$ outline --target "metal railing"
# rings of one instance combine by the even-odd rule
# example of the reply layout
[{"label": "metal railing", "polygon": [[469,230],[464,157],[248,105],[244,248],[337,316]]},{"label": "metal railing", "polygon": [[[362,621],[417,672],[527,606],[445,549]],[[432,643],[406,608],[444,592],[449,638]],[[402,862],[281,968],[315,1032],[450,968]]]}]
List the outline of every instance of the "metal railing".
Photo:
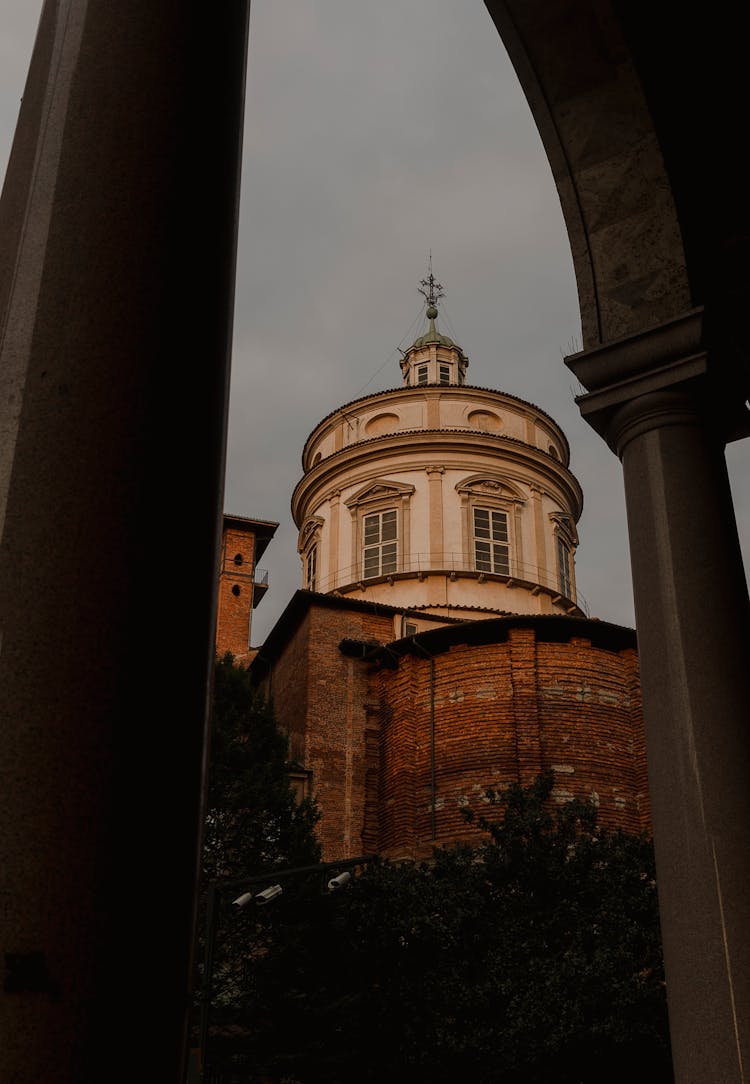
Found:
[{"label": "metal railing", "polygon": [[525,565],[510,558],[506,569],[495,564],[496,571],[478,568],[468,555],[460,552],[447,552],[435,554],[417,552],[399,557],[395,568],[380,572],[376,575],[365,575],[362,564],[339,569],[316,586],[317,591],[325,593],[354,584],[375,584],[408,577],[415,574],[419,576],[441,574],[467,576],[480,582],[487,581],[505,583],[508,587],[517,586],[532,590],[540,588],[561,600],[565,600],[576,606],[588,617],[590,613],[588,604],[583,596],[570,584],[571,595],[562,589],[559,574],[551,570],[532,565]]}]

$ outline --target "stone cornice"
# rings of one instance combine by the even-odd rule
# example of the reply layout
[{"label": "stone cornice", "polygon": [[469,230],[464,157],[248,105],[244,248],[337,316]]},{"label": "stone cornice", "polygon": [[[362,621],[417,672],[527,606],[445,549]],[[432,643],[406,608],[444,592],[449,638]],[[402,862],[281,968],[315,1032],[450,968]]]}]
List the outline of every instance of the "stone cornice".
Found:
[{"label": "stone cornice", "polygon": [[325,416],[311,432],[304,445],[301,458],[303,470],[309,469],[310,450],[313,443],[321,438],[337,424],[340,418],[346,418],[378,405],[385,407],[391,403],[407,400],[446,399],[455,398],[460,400],[475,399],[480,403],[503,404],[514,413],[523,416],[536,418],[542,426],[549,428],[561,442],[565,451],[565,462],[569,463],[570,453],[569,443],[563,431],[551,416],[535,404],[508,393],[493,389],[467,385],[440,385],[433,384],[391,389],[350,401]]},{"label": "stone cornice", "polygon": [[[454,429],[400,431],[347,446],[318,463],[298,483],[292,495],[291,508],[293,518],[298,527],[312,500],[320,500],[328,489],[341,489],[342,477],[366,463],[369,472],[356,474],[357,483],[363,484],[369,479],[391,471],[395,474],[411,469],[422,470],[436,461],[448,468],[474,472],[482,470],[485,460],[502,458],[505,473],[511,465],[520,466],[534,475],[533,484],[543,483],[559,490],[564,504],[570,507],[576,519],[580,518],[583,505],[583,496],[580,485],[570,470],[543,450],[511,437],[474,430]],[[385,467],[382,461],[401,455],[401,463]],[[528,485],[533,480],[519,475],[518,481]],[[471,455],[471,462],[466,462],[467,452]]]}]

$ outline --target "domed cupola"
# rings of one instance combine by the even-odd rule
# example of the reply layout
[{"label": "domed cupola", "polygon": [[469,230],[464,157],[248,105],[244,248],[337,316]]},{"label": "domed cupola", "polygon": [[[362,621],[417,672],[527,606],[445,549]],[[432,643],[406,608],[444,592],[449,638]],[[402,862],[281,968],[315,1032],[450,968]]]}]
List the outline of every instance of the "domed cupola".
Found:
[{"label": "domed cupola", "polygon": [[310,590],[359,598],[400,608],[410,619],[403,625],[411,627],[420,612],[473,620],[503,613],[582,613],[575,585],[574,557],[582,499],[581,487],[568,469],[569,449],[563,432],[543,410],[512,395],[464,383],[468,360],[460,346],[437,329],[438,303],[443,291],[430,272],[421,284],[428,326],[402,356],[403,386],[364,396],[333,410],[310,434],[302,454],[303,475],[292,496],[292,513],[298,529],[304,586]]},{"label": "domed cupola", "polygon": [[436,326],[438,315],[438,302],[444,295],[442,285],[436,281],[430,267],[429,277],[420,283],[420,292],[424,295],[426,306],[425,316],[429,322],[427,330],[415,340],[403,356],[400,362],[404,386],[418,386],[431,384],[450,385],[462,385],[465,381],[466,370],[469,363],[461,348],[449,337],[441,333]]}]

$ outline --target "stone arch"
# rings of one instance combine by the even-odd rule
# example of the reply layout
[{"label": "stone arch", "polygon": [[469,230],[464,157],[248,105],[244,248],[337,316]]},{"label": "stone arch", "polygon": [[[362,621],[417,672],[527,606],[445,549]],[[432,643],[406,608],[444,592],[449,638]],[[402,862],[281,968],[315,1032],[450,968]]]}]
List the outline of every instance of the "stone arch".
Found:
[{"label": "stone arch", "polygon": [[585,349],[672,319],[692,306],[685,253],[675,201],[656,131],[633,55],[612,4],[573,0],[563,5],[550,5],[543,0],[523,4],[516,0],[486,0],[487,7],[500,33],[528,101],[555,178],[570,241],[577,281]]}]

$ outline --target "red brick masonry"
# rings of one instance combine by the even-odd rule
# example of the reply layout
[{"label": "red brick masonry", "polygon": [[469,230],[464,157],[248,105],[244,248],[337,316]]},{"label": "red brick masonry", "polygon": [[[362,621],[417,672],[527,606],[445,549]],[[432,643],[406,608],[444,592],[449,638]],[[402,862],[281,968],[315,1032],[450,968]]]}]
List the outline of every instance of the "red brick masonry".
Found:
[{"label": "red brick masonry", "polygon": [[441,626],[408,639],[393,640],[395,608],[298,591],[252,667],[257,677],[267,682],[279,721],[289,734],[293,755],[312,772],[312,786],[322,810],[320,833],[326,859],[374,851],[393,857],[428,855],[433,845],[480,838],[461,816],[461,807],[487,812],[486,791],[517,781],[528,784],[543,767],[555,771],[554,799],[594,798],[604,823],[634,831],[650,828],[650,818],[635,633],[597,620],[556,616],[513,616]]}]

